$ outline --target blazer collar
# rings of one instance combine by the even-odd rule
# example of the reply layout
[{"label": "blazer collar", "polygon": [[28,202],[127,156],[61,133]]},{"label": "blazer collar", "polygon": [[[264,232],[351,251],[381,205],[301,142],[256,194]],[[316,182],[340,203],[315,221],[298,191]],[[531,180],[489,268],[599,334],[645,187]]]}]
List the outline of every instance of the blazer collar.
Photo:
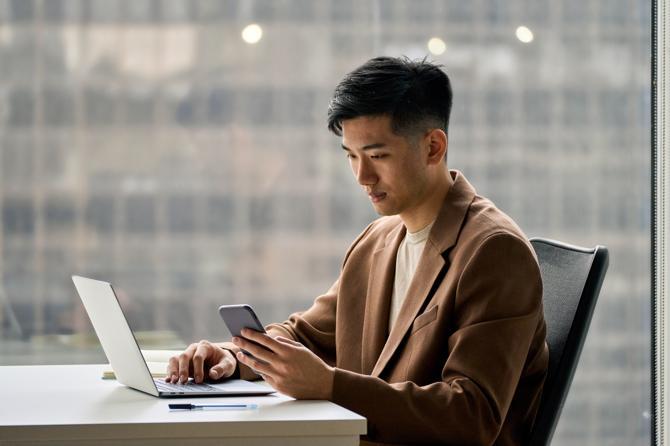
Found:
[{"label": "blazer collar", "polygon": [[[410,284],[398,317],[385,343],[378,337],[387,334],[390,303],[393,287],[397,250],[405,234],[405,229],[402,224],[387,235],[385,246],[374,254],[364,328],[363,371],[374,376],[380,375],[399,346],[419,312],[426,302],[437,278],[444,275],[439,273],[448,266],[447,251],[456,244],[462,226],[470,205],[476,194],[475,190],[459,171],[450,171],[454,182],[447,195],[430,233],[418,265]],[[378,358],[371,372],[369,370],[374,358]]]},{"label": "blazer collar", "polygon": [[430,234],[429,235],[429,240],[439,252],[445,252],[455,245],[458,239],[465,217],[476,194],[474,187],[470,184],[462,173],[456,170],[451,170],[450,173],[454,181],[453,185],[448,192],[443,205],[436,219]]}]

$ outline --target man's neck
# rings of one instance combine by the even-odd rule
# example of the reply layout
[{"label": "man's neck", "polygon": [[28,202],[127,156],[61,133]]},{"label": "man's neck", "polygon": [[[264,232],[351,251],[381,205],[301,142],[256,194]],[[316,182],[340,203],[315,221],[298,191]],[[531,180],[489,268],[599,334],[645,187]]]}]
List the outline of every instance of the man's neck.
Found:
[{"label": "man's neck", "polygon": [[430,193],[424,201],[419,207],[403,213],[399,215],[409,233],[413,233],[417,232],[429,225],[435,220],[454,181],[449,170],[445,167],[444,175],[438,175],[433,183],[429,188]]}]

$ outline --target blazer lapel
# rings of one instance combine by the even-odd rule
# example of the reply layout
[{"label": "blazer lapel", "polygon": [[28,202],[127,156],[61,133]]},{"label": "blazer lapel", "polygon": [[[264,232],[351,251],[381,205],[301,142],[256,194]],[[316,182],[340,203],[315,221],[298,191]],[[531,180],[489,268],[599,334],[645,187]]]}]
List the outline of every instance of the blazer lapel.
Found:
[{"label": "blazer lapel", "polygon": [[[469,207],[476,194],[474,189],[459,171],[451,171],[454,182],[436,219],[409,287],[398,317],[372,371],[371,376],[380,376],[393,355],[397,350],[419,312],[424,306],[437,279],[444,276],[440,272],[447,266],[446,252],[455,245]],[[387,270],[383,277],[385,288],[389,289],[388,295],[390,300],[395,274],[395,256],[402,237],[397,240],[392,257],[393,264],[391,276]],[[383,312],[388,327],[389,301]],[[382,273],[375,270],[375,274]]]},{"label": "blazer lapel", "polygon": [[398,347],[412,324],[427,297],[430,290],[441,269],[444,267],[445,263],[439,252],[427,243],[418,266],[407,291],[407,296],[402,305],[397,319],[390,333],[387,341],[372,372],[372,376],[379,376]]},{"label": "blazer lapel", "polygon": [[386,238],[385,246],[374,252],[371,268],[366,305],[363,332],[362,359],[362,373],[370,375],[373,368],[387,340],[390,305],[395,273],[396,257],[399,245],[405,235],[405,228],[401,223],[397,228],[390,232]]}]

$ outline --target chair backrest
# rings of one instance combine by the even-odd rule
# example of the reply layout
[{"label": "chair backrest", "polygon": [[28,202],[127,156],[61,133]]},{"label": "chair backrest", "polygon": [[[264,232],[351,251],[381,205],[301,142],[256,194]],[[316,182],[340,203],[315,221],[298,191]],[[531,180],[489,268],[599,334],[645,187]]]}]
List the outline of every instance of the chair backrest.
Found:
[{"label": "chair backrest", "polygon": [[580,355],[603,280],[609,264],[609,255],[606,247],[598,246],[590,249],[573,246],[547,239],[535,238],[530,240],[538,258],[543,284],[543,299],[544,311],[547,328],[547,342],[549,349],[549,366],[540,406],[528,445],[537,446],[549,445],[569,389]]}]

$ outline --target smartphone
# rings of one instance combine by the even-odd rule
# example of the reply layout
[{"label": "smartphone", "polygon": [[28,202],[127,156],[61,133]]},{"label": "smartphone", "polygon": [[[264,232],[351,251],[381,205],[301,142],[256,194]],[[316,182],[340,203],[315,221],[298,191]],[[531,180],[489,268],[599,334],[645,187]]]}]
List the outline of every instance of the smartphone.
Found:
[{"label": "smartphone", "polygon": [[[219,307],[219,313],[226,325],[232,336],[242,337],[241,332],[243,328],[248,328],[263,333],[267,333],[259,320],[251,306],[246,304],[241,304],[239,305],[223,305]],[[242,350],[243,353],[253,358],[255,356],[244,350]]]}]

